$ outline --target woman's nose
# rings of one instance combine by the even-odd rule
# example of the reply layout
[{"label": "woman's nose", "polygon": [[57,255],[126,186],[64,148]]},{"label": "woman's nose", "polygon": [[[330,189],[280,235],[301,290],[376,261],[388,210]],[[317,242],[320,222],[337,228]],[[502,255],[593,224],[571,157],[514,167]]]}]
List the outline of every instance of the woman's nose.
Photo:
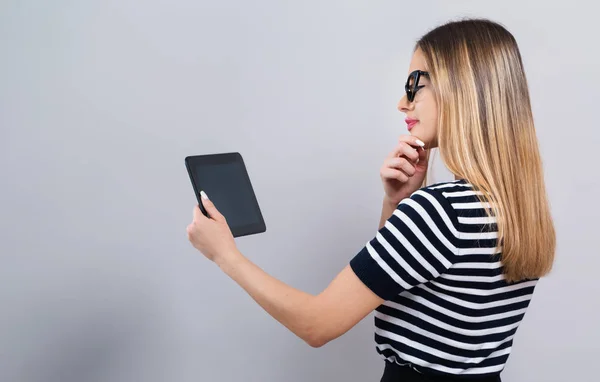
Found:
[{"label": "woman's nose", "polygon": [[404,95],[400,100],[398,103],[397,107],[398,111],[402,112],[406,112],[411,110],[412,106],[412,103],[409,103],[406,95]]}]

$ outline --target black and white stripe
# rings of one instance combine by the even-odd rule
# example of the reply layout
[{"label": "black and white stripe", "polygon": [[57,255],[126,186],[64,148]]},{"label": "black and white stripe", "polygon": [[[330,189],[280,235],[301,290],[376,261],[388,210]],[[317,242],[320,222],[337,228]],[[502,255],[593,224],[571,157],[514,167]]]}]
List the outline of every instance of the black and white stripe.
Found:
[{"label": "black and white stripe", "polygon": [[473,186],[462,179],[423,188],[401,203],[383,227],[350,262],[354,271],[367,286],[386,301],[375,312],[375,339],[378,353],[386,360],[400,364],[408,364],[420,371],[427,373],[461,375],[494,375],[502,371],[510,353],[515,334],[530,302],[537,279],[508,284],[503,275],[499,252],[496,248],[497,228],[495,217],[487,217],[485,210],[487,203],[481,203]]}]

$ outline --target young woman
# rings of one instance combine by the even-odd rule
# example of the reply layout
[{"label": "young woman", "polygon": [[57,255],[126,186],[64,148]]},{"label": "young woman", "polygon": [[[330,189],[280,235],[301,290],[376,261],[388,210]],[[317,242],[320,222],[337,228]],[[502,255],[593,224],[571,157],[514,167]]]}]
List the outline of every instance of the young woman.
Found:
[{"label": "young woman", "polygon": [[[386,364],[381,381],[498,381],[509,356],[515,334],[528,306],[538,279],[551,271],[555,249],[555,233],[547,199],[526,80],[519,50],[514,37],[503,27],[491,21],[475,19],[447,23],[427,33],[416,44],[405,88],[406,94],[399,102],[398,110],[406,114],[410,135],[401,137],[396,148],[390,153],[380,171],[385,192],[380,225],[375,235],[321,293],[315,296],[295,289],[268,275],[239,252],[225,220],[203,192],[202,197],[210,218],[205,217],[196,205],[193,222],[188,226],[188,237],[192,244],[242,287],[268,313],[311,346],[319,347],[345,333],[375,309],[375,347]],[[446,166],[456,176],[453,181],[423,186],[428,166],[428,152],[437,147]]]}]

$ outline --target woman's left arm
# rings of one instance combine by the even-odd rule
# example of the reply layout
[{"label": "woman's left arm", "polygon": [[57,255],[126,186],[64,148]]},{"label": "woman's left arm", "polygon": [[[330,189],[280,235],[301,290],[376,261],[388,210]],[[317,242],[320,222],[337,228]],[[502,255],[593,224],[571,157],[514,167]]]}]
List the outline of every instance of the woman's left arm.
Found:
[{"label": "woman's left arm", "polygon": [[210,200],[203,194],[203,205],[211,218],[205,217],[196,205],[194,209],[194,220],[188,227],[188,237],[192,244],[208,258],[213,261],[230,277],[235,281],[270,315],[311,346],[320,347],[348,331],[384,301],[367,287],[355,274],[349,264],[339,273],[325,290],[316,296],[298,290],[269,275],[242,255],[237,248],[233,237],[225,219]]}]

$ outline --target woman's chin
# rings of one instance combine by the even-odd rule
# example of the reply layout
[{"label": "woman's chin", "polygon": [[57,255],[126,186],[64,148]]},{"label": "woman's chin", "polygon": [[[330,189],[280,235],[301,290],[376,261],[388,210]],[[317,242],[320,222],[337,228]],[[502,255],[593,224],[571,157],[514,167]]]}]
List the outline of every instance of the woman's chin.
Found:
[{"label": "woman's chin", "polygon": [[421,130],[418,125],[408,130],[409,134],[420,139],[420,140],[424,140],[424,134],[421,133]]}]

